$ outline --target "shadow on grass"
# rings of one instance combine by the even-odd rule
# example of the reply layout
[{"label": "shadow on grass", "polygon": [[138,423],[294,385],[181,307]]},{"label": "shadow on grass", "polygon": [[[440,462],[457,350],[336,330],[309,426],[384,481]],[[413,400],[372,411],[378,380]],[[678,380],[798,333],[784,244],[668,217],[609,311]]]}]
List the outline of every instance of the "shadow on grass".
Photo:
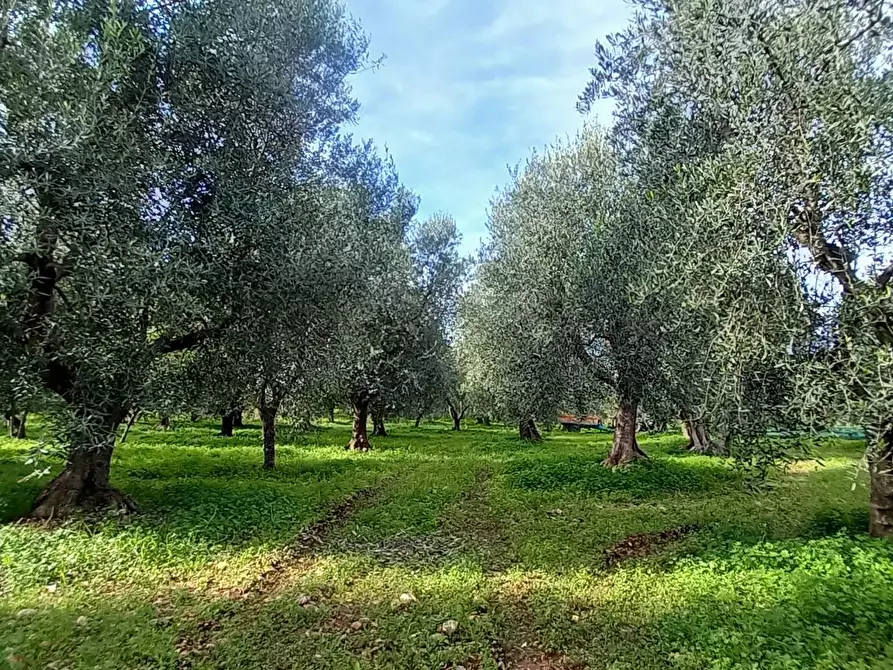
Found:
[{"label": "shadow on grass", "polygon": [[740,482],[740,477],[722,461],[706,457],[682,460],[667,457],[655,458],[626,467],[609,469],[602,466],[600,456],[593,458],[563,455],[559,457],[519,459],[507,468],[508,480],[512,486],[519,489],[546,491],[552,490],[571,491],[605,497],[614,500],[639,500],[661,495],[683,493],[701,493],[735,485]]}]

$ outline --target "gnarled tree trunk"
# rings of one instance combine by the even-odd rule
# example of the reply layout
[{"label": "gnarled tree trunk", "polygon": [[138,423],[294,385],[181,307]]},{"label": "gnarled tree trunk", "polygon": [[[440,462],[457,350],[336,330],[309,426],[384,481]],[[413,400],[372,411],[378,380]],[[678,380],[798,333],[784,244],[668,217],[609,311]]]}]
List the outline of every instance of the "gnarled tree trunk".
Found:
[{"label": "gnarled tree trunk", "polygon": [[365,393],[359,393],[354,395],[353,400],[353,406],[354,410],[352,436],[346,448],[350,450],[367,451],[371,449],[371,445],[368,439],[367,430],[367,423],[369,404],[369,396]]},{"label": "gnarled tree trunk", "polygon": [[6,412],[6,417],[8,429],[8,437],[15,439],[26,439],[26,424],[27,412],[19,415],[13,410]]},{"label": "gnarled tree trunk", "polygon": [[373,425],[373,436],[385,437],[388,435],[382,415],[377,411],[374,410],[371,412]]},{"label": "gnarled tree trunk", "polygon": [[522,439],[534,442],[539,442],[543,440],[540,433],[533,418],[527,418],[519,421],[519,434]]},{"label": "gnarled tree trunk", "polygon": [[222,415],[221,430],[220,435],[226,437],[232,437],[234,425],[233,424],[233,416],[231,412],[228,412]]},{"label": "gnarled tree trunk", "polygon": [[263,440],[264,456],[263,469],[274,469],[276,462],[276,419],[278,406],[272,405],[267,405],[258,409],[259,410],[263,425]]},{"label": "gnarled tree trunk", "polygon": [[450,415],[453,421],[453,431],[461,431],[461,425],[462,415],[454,405],[450,402],[448,405]]},{"label": "gnarled tree trunk", "polygon": [[683,433],[688,439],[687,449],[692,452],[696,453],[712,455],[721,455],[723,450],[719,445],[712,440],[707,427],[704,421],[696,418],[690,414],[686,413],[682,415],[682,421]]},{"label": "gnarled tree trunk", "polygon": [[893,420],[881,426],[874,436],[873,443],[869,447],[870,492],[870,523],[869,532],[871,536],[893,539]]},{"label": "gnarled tree trunk", "polygon": [[36,519],[65,518],[76,509],[91,511],[109,508],[131,512],[136,510],[136,505],[129,497],[111,486],[109,479],[111,461],[119,419],[107,416],[100,427],[92,427],[90,438],[99,443],[73,445],[64,470],[46,486],[36,500],[30,516]]},{"label": "gnarled tree trunk", "polygon": [[639,459],[647,458],[647,454],[639,448],[636,438],[636,424],[638,405],[636,401],[624,398],[620,403],[616,416],[613,446],[608,458],[603,461],[603,466],[610,467],[627,464]]}]

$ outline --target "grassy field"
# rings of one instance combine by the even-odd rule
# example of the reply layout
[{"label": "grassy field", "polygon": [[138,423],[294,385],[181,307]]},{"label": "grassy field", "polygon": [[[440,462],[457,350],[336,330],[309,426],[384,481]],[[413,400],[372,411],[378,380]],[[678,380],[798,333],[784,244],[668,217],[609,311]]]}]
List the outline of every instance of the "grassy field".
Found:
[{"label": "grassy field", "polygon": [[231,439],[216,437],[214,424],[180,422],[172,433],[141,424],[117,453],[112,476],[142,507],[138,516],[44,526],[11,521],[26,511],[42,482],[18,480],[34,468],[23,463],[28,444],[0,440],[0,573],[0,668],[106,668],[551,669],[592,668],[631,669],[893,668],[893,544],[866,538],[867,494],[857,443],[831,442],[820,447],[821,462],[799,462],[764,494],[748,493],[732,465],[720,459],[686,454],[680,435],[641,439],[653,461],[621,471],[607,471],[598,464],[608,450],[608,435],[552,433],[541,445],[523,444],[509,430],[476,428],[453,434],[446,424],[398,425],[367,454],[345,453],[347,421],[304,434],[283,432],[278,471],[263,472],[259,426],[247,427]]}]

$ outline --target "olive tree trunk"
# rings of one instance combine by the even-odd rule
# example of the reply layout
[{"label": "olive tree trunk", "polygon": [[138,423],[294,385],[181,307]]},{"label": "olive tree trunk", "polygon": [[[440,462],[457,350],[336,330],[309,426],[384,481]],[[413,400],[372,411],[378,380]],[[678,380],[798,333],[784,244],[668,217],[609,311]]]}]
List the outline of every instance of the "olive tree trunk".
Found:
[{"label": "olive tree trunk", "polygon": [[873,444],[869,446],[870,494],[870,523],[869,532],[871,536],[893,539],[893,422],[889,422],[879,430]]},{"label": "olive tree trunk", "polygon": [[461,425],[462,415],[451,401],[448,405],[450,415],[453,421],[453,431],[461,431]]},{"label": "olive tree trunk", "polygon": [[703,420],[696,418],[692,415],[687,413],[682,415],[682,422],[683,432],[688,440],[687,449],[692,452],[696,453],[712,455],[722,455],[723,449],[712,439],[706,424]]},{"label": "olive tree trunk", "polygon": [[264,457],[263,468],[270,470],[274,469],[276,464],[276,419],[279,405],[269,404],[259,408],[260,414],[263,426],[263,441]]},{"label": "olive tree trunk", "polygon": [[121,444],[125,443],[129,435],[129,433],[136,421],[141,411],[137,409],[130,412],[126,426],[120,440]]},{"label": "olive tree trunk", "polygon": [[353,396],[353,410],[354,408],[352,436],[345,449],[361,451],[367,451],[371,449],[371,445],[368,439],[367,430],[367,424],[369,405],[369,399],[368,394],[360,393]]},{"label": "olive tree trunk", "polygon": [[388,435],[382,415],[377,411],[373,410],[371,414],[373,425],[373,436],[385,437]]},{"label": "olive tree trunk", "polygon": [[220,435],[226,437],[232,437],[234,425],[233,424],[233,415],[230,411],[222,415],[221,430]]},{"label": "olive tree trunk", "polygon": [[638,402],[628,399],[622,399],[618,408],[615,420],[615,429],[612,449],[608,457],[603,462],[604,467],[612,467],[627,464],[647,457],[644,451],[640,449],[636,439],[636,429],[638,406]]},{"label": "olive tree trunk", "polygon": [[65,518],[77,509],[92,511],[111,508],[128,512],[136,511],[136,505],[128,496],[111,486],[109,479],[111,462],[119,418],[108,416],[102,418],[98,423],[90,422],[88,430],[71,446],[64,470],[46,486],[34,503],[30,516],[37,519]]},{"label": "olive tree trunk", "polygon": [[27,412],[23,413],[19,415],[13,411],[7,413],[8,437],[15,439],[26,439],[26,426]]},{"label": "olive tree trunk", "polygon": [[533,418],[527,418],[519,421],[519,432],[520,438],[528,441],[537,442],[543,441],[540,433]]}]

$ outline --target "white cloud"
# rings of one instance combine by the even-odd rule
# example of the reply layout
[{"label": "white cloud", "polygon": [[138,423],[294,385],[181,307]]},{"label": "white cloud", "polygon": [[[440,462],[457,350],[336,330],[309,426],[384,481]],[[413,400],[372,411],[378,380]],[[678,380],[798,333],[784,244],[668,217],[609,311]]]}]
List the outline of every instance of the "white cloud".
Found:
[{"label": "white cloud", "polygon": [[[380,71],[359,75],[354,88],[363,105],[358,133],[390,148],[405,183],[421,195],[424,213],[442,209],[453,213],[469,239],[466,246],[474,246],[483,230],[490,197],[507,178],[506,166],[522,161],[533,146],[541,146],[580,127],[583,120],[575,109],[576,98],[587,84],[595,40],[624,26],[628,10],[621,0],[608,3],[562,0],[352,0],[351,9],[370,33],[372,54],[383,52],[388,56]],[[603,115],[609,108],[604,105],[597,108]]]}]

